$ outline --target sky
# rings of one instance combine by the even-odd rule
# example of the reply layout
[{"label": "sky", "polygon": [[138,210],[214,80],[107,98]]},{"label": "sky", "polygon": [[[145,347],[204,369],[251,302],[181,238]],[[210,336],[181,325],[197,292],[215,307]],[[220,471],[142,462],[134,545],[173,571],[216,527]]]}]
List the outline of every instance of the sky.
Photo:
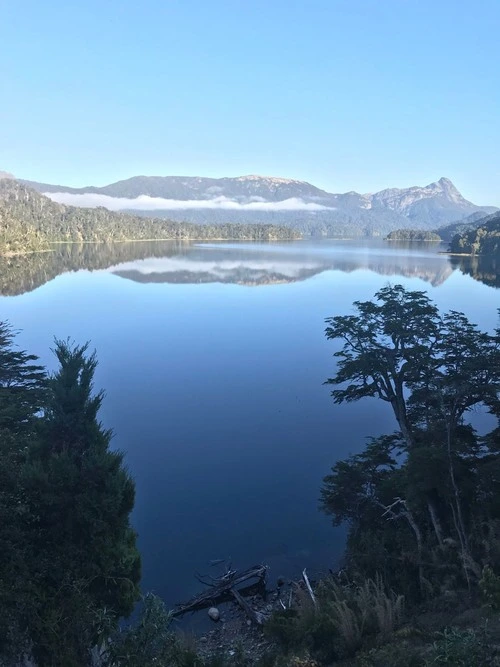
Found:
[{"label": "sky", "polygon": [[303,179],[331,192],[373,192],[388,187],[423,186],[446,175],[467,198],[479,204],[500,205],[500,103],[500,0],[143,0],[49,0],[0,1],[0,84],[0,169],[25,179],[75,186],[102,185],[136,175],[192,175],[218,177],[257,174]]}]

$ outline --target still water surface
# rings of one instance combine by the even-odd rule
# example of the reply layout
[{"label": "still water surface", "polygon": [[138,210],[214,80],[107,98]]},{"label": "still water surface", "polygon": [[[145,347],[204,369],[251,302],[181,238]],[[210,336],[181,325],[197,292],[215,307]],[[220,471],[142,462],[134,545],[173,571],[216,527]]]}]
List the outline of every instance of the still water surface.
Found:
[{"label": "still water surface", "polygon": [[384,284],[398,282],[411,289],[428,290],[440,308],[461,310],[486,330],[495,328],[500,292],[457,269],[435,245],[411,248],[381,243],[306,241],[281,244],[206,244],[145,243],[56,247],[54,252],[0,262],[0,316],[21,331],[18,342],[53,367],[50,351],[54,336],[92,342],[100,361],[95,384],[107,390],[101,419],[115,430],[114,446],[126,451],[126,461],[138,487],[134,520],[143,557],[143,588],[161,594],[170,605],[199,590],[192,573],[210,571],[208,560],[230,557],[235,568],[263,562],[271,566],[271,577],[296,575],[305,565],[312,571],[334,567],[343,549],[343,529],[333,529],[317,509],[321,480],[336,460],[360,449],[366,437],[395,429],[388,407],[372,399],[355,405],[334,406],[323,381],[334,373],[334,344],[323,339],[325,317],[350,312],[352,301],[368,299]]}]

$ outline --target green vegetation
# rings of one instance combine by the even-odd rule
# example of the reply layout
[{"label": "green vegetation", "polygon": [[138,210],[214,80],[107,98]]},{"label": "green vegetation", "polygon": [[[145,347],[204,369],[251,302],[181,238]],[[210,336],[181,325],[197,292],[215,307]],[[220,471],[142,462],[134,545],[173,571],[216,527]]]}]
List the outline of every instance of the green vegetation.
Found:
[{"label": "green vegetation", "polygon": [[496,257],[500,256],[500,213],[496,213],[482,220],[471,230],[456,234],[451,240],[449,251],[453,253],[476,255],[483,255]]},{"label": "green vegetation", "polygon": [[390,405],[399,428],[397,433],[370,440],[363,452],[335,465],[322,490],[323,507],[336,524],[347,520],[351,527],[348,540],[347,563],[365,577],[380,573],[389,584],[413,600],[439,593],[448,586],[470,586],[480,578],[482,565],[497,557],[490,549],[500,528],[500,517],[494,471],[499,464],[499,430],[481,438],[467,419],[473,409],[483,408],[499,416],[500,359],[499,336],[480,332],[463,314],[453,311],[442,316],[423,292],[406,292],[401,285],[380,290],[373,301],[355,303],[357,314],[330,318],[326,332],[328,339],[341,339],[344,346],[334,354],[338,361],[337,373],[328,383],[343,386],[331,392],[335,402],[355,401],[365,397],[377,397]]},{"label": "green vegetation", "polygon": [[[56,340],[57,372],[49,377],[35,357],[15,349],[12,329],[0,324],[0,662],[8,666],[28,655],[41,667],[86,667],[97,652],[102,667],[328,667],[408,667],[500,665],[500,332],[483,333],[460,312],[440,313],[424,292],[408,291],[397,285],[382,288],[371,301],[355,301],[355,313],[327,319],[326,337],[336,343],[336,374],[329,380],[335,404],[377,398],[392,410],[399,430],[370,440],[363,451],[335,464],[321,487],[321,506],[336,525],[347,524],[348,538],[342,570],[313,583],[313,591],[296,584],[291,600],[267,619],[263,632],[274,648],[257,661],[242,649],[204,659],[170,627],[171,615],[161,600],[150,594],[143,597],[141,614],[130,627],[120,628],[119,619],[130,614],[139,598],[140,560],[129,518],[134,502],[134,484],[124,467],[122,454],[110,450],[110,435],[97,420],[103,396],[92,388],[97,359],[84,347]],[[488,410],[497,425],[489,433],[478,434],[471,421],[471,413]]]},{"label": "green vegetation", "polygon": [[301,237],[296,231],[286,228],[260,224],[247,224],[197,225],[163,219],[154,219],[113,212],[101,207],[93,209],[60,205],[13,179],[0,179],[0,254],[20,253],[46,249],[51,242],[102,242],[149,239],[196,240],[289,240]]},{"label": "green vegetation", "polygon": [[[257,211],[246,209],[227,210],[217,207],[200,209],[156,211],[155,215],[185,222],[217,224],[237,222],[241,224],[266,222],[291,227],[304,235],[325,236],[336,238],[383,237],[394,229],[412,227],[431,230],[469,215],[481,217],[494,211],[494,207],[479,207],[464,199],[450,180],[443,178],[425,187],[393,188],[375,193],[362,195],[353,191],[341,194],[333,194],[320,189],[309,183],[295,180],[254,176],[216,179],[200,177],[159,176],[137,176],[101,187],[92,186],[77,188],[26,181],[22,182],[40,192],[107,195],[113,197],[135,199],[142,195],[173,200],[200,200],[213,198],[214,192],[235,202],[256,200],[274,202],[294,198],[325,207],[314,211],[294,210]],[[150,216],[150,212],[142,210],[141,215]]]},{"label": "green vegetation", "polygon": [[79,347],[57,340],[55,350],[60,369],[49,377],[34,356],[15,350],[12,329],[0,323],[0,472],[2,484],[0,495],[0,661],[11,664],[24,653],[33,656],[38,667],[70,667],[88,664],[90,650],[101,643],[117,625],[119,618],[130,614],[139,596],[140,558],[135,545],[136,536],[129,523],[129,516],[134,504],[134,484],[123,465],[123,455],[109,449],[111,433],[103,429],[97,418],[103,395],[93,393],[93,377],[96,365],[95,356],[87,353],[87,346]]},{"label": "green vegetation", "polygon": [[464,233],[476,229],[483,222],[493,217],[495,210],[489,213],[485,210],[481,211],[477,211],[464,218],[458,220],[447,225],[439,227],[436,231],[444,241],[450,242],[455,235]]},{"label": "green vegetation", "polygon": [[354,314],[327,319],[326,338],[341,343],[334,355],[337,361],[336,374],[329,380],[335,404],[376,398],[388,404],[398,425],[397,432],[369,440],[363,452],[336,463],[325,479],[321,496],[322,508],[336,524],[348,524],[347,545],[342,572],[316,585],[317,607],[299,602],[294,609],[276,613],[266,628],[288,655],[311,655],[319,665],[341,664],[362,667],[386,667],[446,665],[500,665],[498,648],[500,592],[500,427],[480,436],[472,426],[471,413],[480,409],[489,411],[497,421],[500,416],[500,329],[492,335],[481,331],[462,314],[454,311],[441,315],[424,292],[409,292],[399,285],[380,290],[372,301],[356,302]]},{"label": "green vegetation", "polygon": [[428,230],[408,229],[398,229],[389,233],[385,240],[392,241],[400,241],[423,242],[439,242],[442,240],[439,234]]}]

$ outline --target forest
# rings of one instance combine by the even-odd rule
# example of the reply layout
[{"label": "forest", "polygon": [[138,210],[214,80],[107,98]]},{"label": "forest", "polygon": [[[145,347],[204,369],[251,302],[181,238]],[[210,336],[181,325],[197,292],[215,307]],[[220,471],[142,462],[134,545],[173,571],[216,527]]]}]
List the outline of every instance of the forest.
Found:
[{"label": "forest", "polygon": [[499,257],[500,253],[500,213],[496,213],[482,220],[473,228],[454,235],[450,243],[450,252],[458,254],[493,256]]},{"label": "forest", "polygon": [[427,242],[425,241],[434,242],[439,242],[442,240],[438,233],[429,230],[409,229],[398,229],[391,232],[387,235],[386,240],[391,241],[406,241]]},{"label": "forest", "polygon": [[227,223],[220,225],[197,225],[190,223],[140,217],[124,213],[112,212],[102,207],[92,209],[67,206],[55,203],[47,197],[12,179],[0,179],[0,254],[17,254],[48,249],[50,242],[111,242],[129,240],[289,240],[300,238],[300,233],[287,228],[264,224],[251,224]]},{"label": "forest", "polygon": [[[397,285],[381,288],[370,301],[357,301],[351,314],[327,318],[325,336],[334,343],[335,374],[326,380],[334,404],[374,399],[392,411],[397,430],[369,440],[362,451],[334,464],[320,488],[320,507],[336,525],[345,525],[348,532],[344,557],[338,568],[319,580],[296,582],[287,603],[263,616],[262,638],[270,649],[257,659],[244,649],[203,656],[172,627],[172,615],[159,598],[140,590],[140,558],[130,517],[136,492],[122,454],[110,448],[112,433],[100,424],[99,412],[104,396],[92,383],[98,359],[88,345],[55,340],[56,372],[48,374],[36,357],[17,348],[14,331],[8,323],[0,324],[0,664],[6,667],[28,658],[40,667],[154,667],[316,667],[332,665],[360,667],[429,667],[433,665],[500,665],[500,331],[483,332],[460,312],[441,313],[425,293]],[[471,418],[479,412],[489,416],[489,427],[478,432]],[[125,628],[120,625],[142,599],[140,616]]]}]

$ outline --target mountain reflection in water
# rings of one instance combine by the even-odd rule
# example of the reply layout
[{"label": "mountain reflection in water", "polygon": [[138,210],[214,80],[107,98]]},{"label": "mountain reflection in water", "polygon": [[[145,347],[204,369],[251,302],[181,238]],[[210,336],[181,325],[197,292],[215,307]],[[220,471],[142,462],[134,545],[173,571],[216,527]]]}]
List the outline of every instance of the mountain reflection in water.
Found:
[{"label": "mountain reflection in water", "polygon": [[324,338],[324,318],[352,312],[352,301],[369,299],[388,282],[402,282],[410,289],[426,289],[442,312],[452,309],[464,313],[482,329],[493,331],[497,323],[498,291],[464,274],[495,280],[483,261],[439,255],[440,246],[362,241],[321,240],[280,243],[201,243],[145,242],[92,245],[55,245],[52,252],[0,259],[0,288],[3,294],[25,294],[0,298],[0,317],[20,331],[18,345],[40,355],[41,361],[53,370],[52,337],[91,343],[99,358],[95,387],[107,389],[100,418],[116,433],[112,446],[124,452],[138,489],[133,518],[143,559],[143,590],[154,590],[170,606],[200,591],[193,572],[204,572],[209,560],[229,557],[238,569],[265,562],[273,577],[295,578],[306,567],[311,574],[336,567],[345,545],[345,527],[334,528],[317,507],[321,480],[335,462],[360,451],[367,438],[397,429],[390,408],[374,400],[335,406],[323,381],[334,372],[336,346]]},{"label": "mountain reflection in water", "polygon": [[0,258],[0,294],[5,296],[22,294],[33,290],[63,273],[81,270],[106,270],[119,277],[142,283],[200,284],[213,282],[255,286],[302,281],[326,271],[352,272],[358,270],[369,270],[381,275],[397,275],[422,279],[435,286],[444,282],[456,268],[471,275],[487,284],[498,286],[498,278],[489,269],[482,272],[477,262],[473,266],[437,252],[444,247],[434,244],[410,244],[360,240],[353,241],[321,240],[280,243],[241,243],[197,244],[182,242],[136,242],[101,244],[56,244],[50,251],[22,256]]},{"label": "mountain reflection in water", "polygon": [[459,270],[464,274],[469,275],[476,280],[491,287],[500,288],[500,258],[495,256],[466,256],[462,257],[456,256],[450,256],[450,262],[452,267]]}]

